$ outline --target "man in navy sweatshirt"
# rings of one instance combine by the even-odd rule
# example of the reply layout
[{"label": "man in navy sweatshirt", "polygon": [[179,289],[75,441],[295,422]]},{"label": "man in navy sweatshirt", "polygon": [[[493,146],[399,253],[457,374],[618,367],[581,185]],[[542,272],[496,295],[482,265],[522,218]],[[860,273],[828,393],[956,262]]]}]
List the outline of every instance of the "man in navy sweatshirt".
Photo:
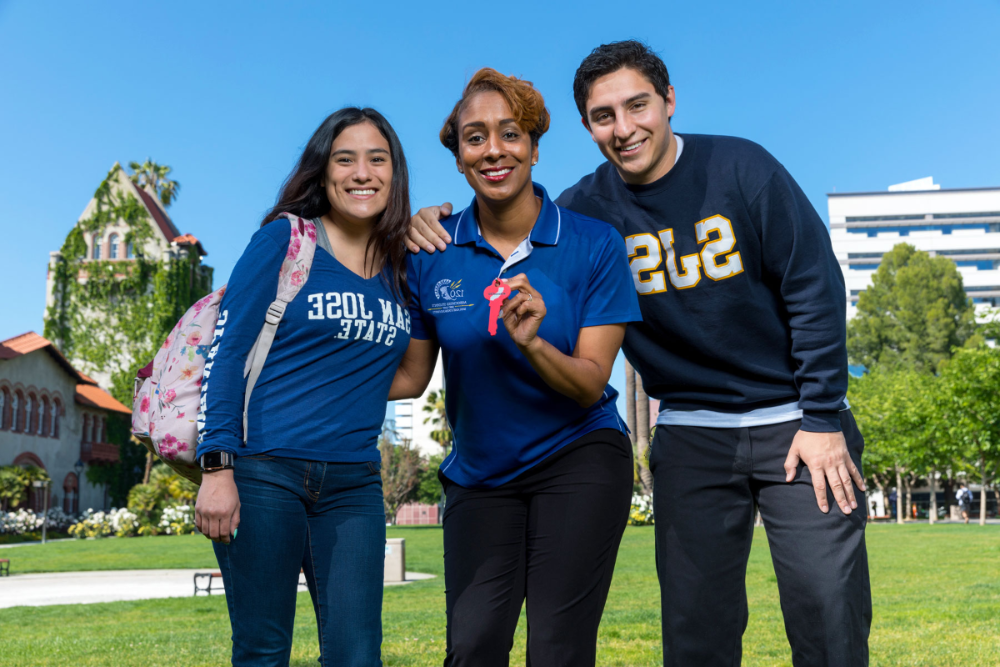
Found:
[{"label": "man in navy sweatshirt", "polygon": [[[861,458],[864,443],[847,405],[846,302],[844,281],[825,226],[789,173],[764,148],[740,138],[673,133],[670,123],[676,96],[663,61],[640,42],[628,41],[601,45],[584,60],[575,75],[574,94],[583,124],[608,161],[558,197],[556,204],[610,223],[624,236],[644,321],[627,328],[624,353],[642,376],[646,392],[662,402],[649,462],[653,474],[657,569],[660,582],[665,666],[739,665],[748,614],[744,579],[756,505],[765,521],[794,665],[867,665],[871,602],[864,529]],[[444,248],[449,240],[435,220],[448,206],[424,209],[413,219],[410,250]]]}]

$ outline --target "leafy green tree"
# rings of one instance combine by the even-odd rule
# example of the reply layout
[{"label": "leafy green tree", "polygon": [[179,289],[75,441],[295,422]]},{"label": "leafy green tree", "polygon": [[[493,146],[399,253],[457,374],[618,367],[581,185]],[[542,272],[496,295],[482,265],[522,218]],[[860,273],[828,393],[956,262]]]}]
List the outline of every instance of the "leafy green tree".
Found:
[{"label": "leafy green tree", "polygon": [[160,165],[147,158],[142,164],[133,161],[128,164],[132,172],[129,177],[132,182],[142,188],[149,187],[154,191],[164,207],[169,207],[176,198],[181,184],[168,178],[168,174],[172,171],[171,167],[164,165]]},{"label": "leafy green tree", "polygon": [[941,375],[941,391],[937,394],[939,421],[961,449],[965,463],[977,472],[982,485],[980,497],[980,525],[985,525],[986,511],[986,492],[991,479],[995,478],[1000,466],[1000,350],[983,345],[977,348],[959,350],[943,368]]},{"label": "leafy green tree", "polygon": [[851,362],[871,368],[877,364],[902,365],[924,372],[934,372],[943,361],[951,357],[953,348],[980,343],[981,338],[975,335],[974,307],[965,293],[961,276],[954,262],[946,257],[932,257],[908,244],[901,243],[883,256],[880,266],[872,278],[872,285],[859,296],[857,315],[848,324],[848,351]]},{"label": "leafy green tree", "polygon": [[419,484],[422,462],[419,453],[407,438],[400,438],[396,432],[385,428],[378,444],[381,454],[381,471],[384,506],[387,520],[394,525],[399,507],[413,500]]},{"label": "leafy green tree", "polygon": [[445,457],[445,454],[436,454],[423,461],[418,478],[418,484],[412,502],[434,505],[443,502],[444,492],[438,476],[438,470]]}]

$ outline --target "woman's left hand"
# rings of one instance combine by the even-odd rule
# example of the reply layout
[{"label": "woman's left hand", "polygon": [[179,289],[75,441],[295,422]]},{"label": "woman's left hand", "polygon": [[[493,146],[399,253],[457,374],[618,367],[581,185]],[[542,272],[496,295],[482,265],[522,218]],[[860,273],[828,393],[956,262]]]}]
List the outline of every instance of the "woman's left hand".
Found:
[{"label": "woman's left hand", "polygon": [[513,291],[519,291],[518,295],[510,299],[503,304],[503,322],[510,336],[518,346],[523,351],[541,339],[537,338],[538,329],[547,312],[543,297],[531,285],[526,275],[522,273],[508,280],[502,280]]}]

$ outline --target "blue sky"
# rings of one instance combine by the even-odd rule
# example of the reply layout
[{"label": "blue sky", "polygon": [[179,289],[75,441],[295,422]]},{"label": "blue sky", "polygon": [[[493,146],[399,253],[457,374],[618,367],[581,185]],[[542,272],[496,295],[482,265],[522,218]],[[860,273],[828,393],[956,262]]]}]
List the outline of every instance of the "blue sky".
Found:
[{"label": "blue sky", "polygon": [[762,144],[787,166],[825,219],[827,192],[879,190],[890,184],[930,175],[945,187],[1000,186],[1000,58],[995,47],[1000,28],[1000,4],[994,0],[960,2],[651,2],[415,3],[411,2],[167,3],[0,1],[0,339],[42,327],[46,265],[113,162],[150,158],[172,166],[182,191],[170,212],[181,231],[201,238],[221,286],[312,131],[327,114],[348,103],[378,107],[394,125],[408,154],[415,207],[447,199],[465,206],[472,193],[436,137],[441,123],[472,72],[485,65],[532,80],[545,96],[553,118],[534,177],[555,196],[603,159],[579,123],[570,88],[575,68],[590,49],[606,40],[642,38],[663,56],[677,91],[676,131],[739,135]]}]

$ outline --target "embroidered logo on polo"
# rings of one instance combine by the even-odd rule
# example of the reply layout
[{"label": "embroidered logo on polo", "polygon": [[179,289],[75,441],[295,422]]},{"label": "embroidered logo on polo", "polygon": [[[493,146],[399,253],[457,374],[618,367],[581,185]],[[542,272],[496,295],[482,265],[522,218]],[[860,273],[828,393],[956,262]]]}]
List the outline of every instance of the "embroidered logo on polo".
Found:
[{"label": "embroidered logo on polo", "polygon": [[440,300],[449,301],[460,299],[464,297],[464,291],[461,287],[462,279],[453,282],[448,277],[437,282],[434,289],[435,297]]},{"label": "embroidered logo on polo", "polygon": [[433,302],[426,307],[427,311],[437,314],[464,311],[474,305],[466,300],[461,278],[454,281],[450,278],[439,279],[434,285],[433,296]]},{"label": "embroidered logo on polo", "polygon": [[398,330],[410,333],[410,313],[398,304],[378,298],[381,309],[381,322],[376,317],[376,313],[366,308],[364,295],[350,292],[311,293],[306,299],[312,305],[307,318],[311,320],[337,320],[340,328],[336,338],[368,341],[392,347]]}]

